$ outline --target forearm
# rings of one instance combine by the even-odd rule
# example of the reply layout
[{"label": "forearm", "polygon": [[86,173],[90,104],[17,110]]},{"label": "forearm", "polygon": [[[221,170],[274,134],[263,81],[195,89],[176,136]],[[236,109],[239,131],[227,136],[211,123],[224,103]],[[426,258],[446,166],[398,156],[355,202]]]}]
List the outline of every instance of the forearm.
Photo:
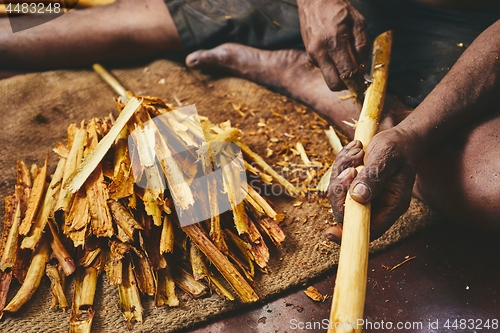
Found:
[{"label": "forearm", "polygon": [[430,148],[481,114],[489,110],[495,105],[500,103],[500,51],[500,20],[479,35],[463,54],[449,72],[421,104],[404,120],[396,128],[408,135],[418,146],[419,153],[424,154]]},{"label": "forearm", "polygon": [[73,11],[42,25],[13,34],[7,19],[0,20],[0,68],[8,69],[36,68],[40,69],[81,65],[99,61],[104,61],[116,59],[130,59],[154,55],[166,50],[180,48],[180,43],[174,39],[178,36],[167,9],[162,0],[138,1],[123,0],[107,6],[90,8],[83,10]]}]

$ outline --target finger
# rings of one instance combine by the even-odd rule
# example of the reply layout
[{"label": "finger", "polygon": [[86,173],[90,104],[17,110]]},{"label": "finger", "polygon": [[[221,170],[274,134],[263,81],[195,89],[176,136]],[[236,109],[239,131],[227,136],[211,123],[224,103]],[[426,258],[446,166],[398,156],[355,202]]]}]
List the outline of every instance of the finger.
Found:
[{"label": "finger", "polygon": [[366,22],[363,16],[358,12],[356,11],[352,13],[353,17],[353,23],[352,27],[353,37],[353,43],[355,51],[355,55],[359,66],[366,65],[368,59],[369,53],[369,49],[367,33],[366,28]]},{"label": "finger", "polygon": [[342,231],[342,226],[339,224],[335,224],[337,225],[331,226],[325,230],[324,234],[327,239],[334,242],[339,244],[341,243]]},{"label": "finger", "polygon": [[357,167],[363,163],[364,153],[362,149],[362,143],[358,140],[354,140],[342,149],[338,154],[336,158],[332,172],[332,177],[336,177],[342,172],[346,169],[350,167]]},{"label": "finger", "polygon": [[352,184],[350,190],[351,197],[358,202],[364,204],[370,201],[379,194],[387,180],[394,174],[395,170],[394,164],[389,165],[385,164],[385,159],[378,158],[373,155],[369,155],[365,164],[365,167],[359,172],[358,176]]},{"label": "finger", "polygon": [[348,168],[335,177],[331,176],[330,183],[328,190],[328,196],[331,204],[334,217],[337,222],[342,223],[343,221],[345,200],[349,189],[352,182],[355,178],[357,174],[356,168]]},{"label": "finger", "polygon": [[326,83],[330,90],[334,91],[338,91],[346,89],[346,87],[339,75],[335,65],[325,52],[321,60],[317,62],[317,67],[319,67],[321,71],[323,77]]},{"label": "finger", "polygon": [[355,55],[355,50],[352,44],[353,40],[351,33],[346,26],[342,26],[332,39],[327,40],[327,47],[326,47],[328,55],[334,64],[340,78],[349,78],[359,70],[359,65]]}]

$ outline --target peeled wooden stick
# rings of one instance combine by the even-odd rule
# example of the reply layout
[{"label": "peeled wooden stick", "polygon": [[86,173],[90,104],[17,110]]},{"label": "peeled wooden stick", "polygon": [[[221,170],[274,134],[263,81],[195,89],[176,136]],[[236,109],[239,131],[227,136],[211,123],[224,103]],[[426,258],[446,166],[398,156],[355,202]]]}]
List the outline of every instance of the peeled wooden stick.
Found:
[{"label": "peeled wooden stick", "polygon": [[119,96],[126,97],[126,90],[117,79],[113,76],[101,65],[97,63],[93,65],[93,67],[94,71],[101,76],[101,78],[113,88],[113,89]]},{"label": "peeled wooden stick", "polygon": [[[330,316],[329,333],[336,332],[362,332],[362,321],[366,290],[369,242],[370,216],[371,207],[369,203],[365,205],[358,203],[352,199],[348,193],[346,198],[342,239],[338,269]],[[375,38],[373,49],[372,75],[373,81],[367,92],[359,120],[356,129],[354,139],[361,141],[365,150],[378,128],[380,117],[384,103],[391,52],[392,38],[392,31],[388,31]],[[363,168],[359,166],[358,172]]]},{"label": "peeled wooden stick", "polygon": [[141,102],[135,98],[132,98],[121,112],[110,131],[105,136],[90,153],[86,156],[84,160],[65,182],[63,187],[74,193],[79,190],[95,169],[104,157],[126,124],[140,106]]}]

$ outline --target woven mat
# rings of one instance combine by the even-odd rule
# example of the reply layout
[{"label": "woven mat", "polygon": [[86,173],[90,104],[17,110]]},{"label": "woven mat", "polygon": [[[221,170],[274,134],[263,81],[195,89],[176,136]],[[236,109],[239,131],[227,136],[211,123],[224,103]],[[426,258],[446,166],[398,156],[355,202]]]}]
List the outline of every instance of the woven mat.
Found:
[{"label": "woven mat", "polygon": [[[216,122],[230,119],[245,132],[243,140],[265,157],[270,135],[286,141],[289,136],[282,136],[286,132],[295,138],[290,143],[301,141],[313,159],[331,160],[332,153],[322,131],[328,125],[306,107],[250,82],[235,78],[213,78],[186,69],[177,63],[166,60],[159,60],[146,66],[113,72],[127,88],[139,94],[158,96],[170,102],[176,98],[186,105],[196,103],[198,112]],[[0,202],[13,191],[15,180],[15,164],[17,160],[41,165],[45,155],[58,140],[64,142],[68,125],[115,112],[113,97],[115,93],[91,71],[54,71],[14,77],[0,82],[0,98],[2,106],[2,116],[0,122]],[[298,285],[334,267],[338,259],[338,245],[324,242],[322,230],[332,218],[326,200],[305,200],[300,207],[293,207],[294,200],[280,197],[273,200],[277,207],[288,214],[282,226],[287,238],[282,248],[272,250],[269,275],[258,274],[256,291],[263,301],[271,296]],[[238,302],[225,301],[215,295],[194,301],[179,291],[181,303],[177,308],[156,308],[151,298],[143,297],[144,323],[134,325],[132,332],[169,332],[188,327],[224,312],[246,306]],[[6,314],[0,325],[0,332],[68,332],[69,313],[49,309],[50,295],[48,278],[44,278],[43,282],[31,300],[17,314]],[[107,284],[105,276],[101,276],[94,305],[96,312],[93,327],[93,332],[128,332],[118,305],[118,294],[116,288]],[[370,246],[372,252],[381,250],[431,223],[435,216],[424,204],[413,198],[410,208],[386,234]],[[267,121],[266,135],[258,133],[258,121]],[[269,162],[277,160],[280,156],[270,156]],[[51,173],[56,159],[52,154]],[[71,299],[71,285],[66,295]],[[15,290],[11,290],[10,299]],[[17,289],[17,282],[12,285]],[[3,217],[3,206],[0,211]]]}]

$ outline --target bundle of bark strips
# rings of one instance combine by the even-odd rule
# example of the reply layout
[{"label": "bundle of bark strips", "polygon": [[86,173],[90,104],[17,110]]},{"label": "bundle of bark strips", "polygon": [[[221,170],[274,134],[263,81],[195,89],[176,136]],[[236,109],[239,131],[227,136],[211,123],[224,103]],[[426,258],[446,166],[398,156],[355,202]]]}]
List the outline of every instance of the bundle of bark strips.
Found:
[{"label": "bundle of bark strips", "polygon": [[[119,304],[128,327],[143,320],[142,295],[152,296],[157,306],[178,306],[178,289],[195,298],[214,292],[226,299],[234,300],[236,294],[244,303],[258,300],[253,283],[256,269],[266,273],[270,254],[266,241],[279,246],[286,238],[279,226],[284,217],[239,175],[234,164],[237,146],[245,158],[240,169],[261,178],[263,183],[278,182],[294,197],[299,191],[240,141],[242,133],[228,122],[216,125],[201,117],[178,117],[172,106],[157,98],[132,96],[127,103],[115,100],[120,114],[116,120],[111,116],[68,127],[68,144],[58,143],[53,150],[59,161],[52,176],[47,173],[49,155],[41,168],[35,165],[29,168],[22,162],[17,163],[17,181],[14,194],[6,198],[4,226],[0,246],[0,314],[17,311],[31,298],[45,274],[51,280],[52,307],[67,308],[69,303],[65,293],[68,276],[74,275],[74,292],[71,305],[70,332],[90,332],[94,314],[93,303],[99,275],[104,272],[110,284],[116,286],[119,296]],[[221,172],[220,184],[210,180],[204,191],[194,188],[196,178],[213,172],[218,166]],[[194,213],[192,207],[201,202],[209,217],[199,223],[183,224],[181,220]],[[22,285],[8,303],[7,295],[13,278]],[[231,207],[227,212],[219,211],[222,200]],[[172,130],[167,136],[160,130],[161,125]]]}]

